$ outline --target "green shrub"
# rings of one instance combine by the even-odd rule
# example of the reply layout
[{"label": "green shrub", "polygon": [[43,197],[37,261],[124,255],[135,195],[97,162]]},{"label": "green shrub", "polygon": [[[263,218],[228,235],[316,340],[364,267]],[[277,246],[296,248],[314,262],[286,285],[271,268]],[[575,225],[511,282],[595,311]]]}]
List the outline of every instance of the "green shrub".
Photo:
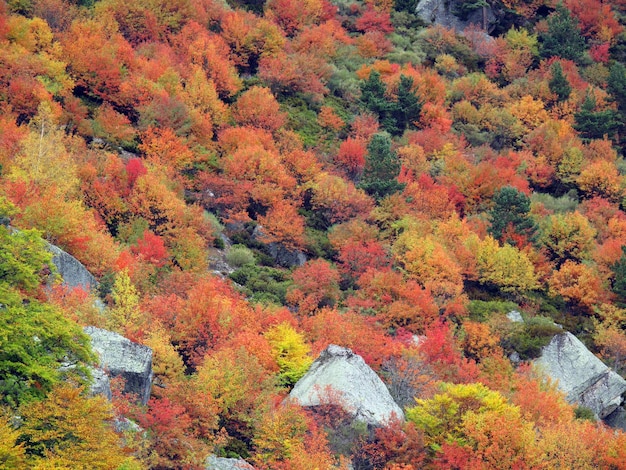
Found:
[{"label": "green shrub", "polygon": [[545,208],[556,213],[562,214],[565,213],[572,212],[577,209],[578,203],[577,196],[573,193],[568,193],[558,198],[546,193],[540,193],[534,192],[531,196],[531,203],[535,204],[539,203],[543,204]]},{"label": "green shrub", "polygon": [[254,253],[249,248],[244,245],[237,244],[232,246],[226,254],[226,260],[232,267],[239,268],[248,265],[254,265],[256,261]]},{"label": "green shrub", "polygon": [[574,412],[575,414],[575,418],[581,420],[586,420],[590,421],[594,423],[597,421],[594,413],[590,408],[580,405],[575,408]]},{"label": "green shrub", "polygon": [[513,310],[519,310],[519,307],[516,303],[508,301],[489,301],[473,300],[469,302],[468,307],[469,315],[471,320],[482,322],[487,320],[495,314],[506,314]]},{"label": "green shrub", "polygon": [[505,335],[502,340],[502,346],[509,352],[516,351],[522,360],[529,360],[540,356],[542,348],[548,345],[551,340],[556,334],[563,333],[563,329],[555,324],[549,317],[538,316],[527,319],[524,323],[518,323],[512,324],[508,334]]},{"label": "green shrub", "polygon": [[259,303],[268,303],[285,304],[285,298],[287,289],[291,284],[288,271],[278,269],[264,266],[245,265],[229,275],[230,279],[242,286],[242,291],[251,301]]}]

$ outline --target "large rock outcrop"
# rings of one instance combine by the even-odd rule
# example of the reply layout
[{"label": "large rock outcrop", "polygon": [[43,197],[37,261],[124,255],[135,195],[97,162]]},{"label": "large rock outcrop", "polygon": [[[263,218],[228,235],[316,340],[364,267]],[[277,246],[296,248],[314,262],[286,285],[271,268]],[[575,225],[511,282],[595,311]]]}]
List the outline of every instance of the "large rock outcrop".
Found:
[{"label": "large rock outcrop", "polygon": [[462,10],[463,2],[456,0],[420,0],[416,8],[415,13],[420,19],[426,23],[439,25],[453,29],[458,32],[463,32],[469,25],[476,25],[484,30],[489,31],[497,19],[491,7],[487,6],[470,11],[464,16]]},{"label": "large rock outcrop", "polygon": [[266,244],[268,253],[278,265],[286,268],[302,266],[307,261],[307,257],[302,251],[288,248],[283,244],[276,242],[272,242],[266,243],[266,238],[264,230],[261,225],[257,225],[252,232],[252,238],[257,241]]},{"label": "large rock outcrop", "polygon": [[[152,380],[152,360],[153,354],[150,348],[133,342],[117,333],[89,326],[83,330],[90,336],[93,350],[98,354],[100,360],[99,366],[105,373],[107,377],[122,377],[125,382],[125,392],[137,395],[140,402],[146,404],[150,396]],[[103,378],[101,373],[96,370],[94,375],[96,379],[92,388],[92,393],[100,393],[110,398],[111,393],[107,378]]]},{"label": "large rock outcrop", "polygon": [[296,384],[290,394],[290,398],[296,400],[303,406],[317,406],[321,404],[333,404],[341,407],[358,421],[377,426],[383,425],[391,419],[393,415],[400,419],[404,418],[403,411],[394,401],[385,385],[372,369],[365,362],[362,357],[354,353],[349,349],[334,345],[329,345],[314,362],[306,374]]},{"label": "large rock outcrop", "polygon": [[81,287],[87,291],[98,286],[95,278],[78,260],[55,245],[48,244],[47,248],[53,255],[52,261],[63,280],[63,284],[72,287]]},{"label": "large rock outcrop", "polygon": [[244,460],[240,459],[226,458],[221,458],[216,456],[212,454],[207,458],[206,463],[206,470],[254,470],[254,467],[252,466]]},{"label": "large rock outcrop", "polygon": [[535,360],[535,364],[546,373],[548,377],[556,381],[558,386],[567,396],[568,401],[582,405],[589,408],[601,419],[605,418],[618,408],[622,400],[621,396],[626,390],[626,381],[620,376],[609,368],[586,348],[583,343],[570,333],[565,333],[554,336],[550,343],[543,348],[541,357]]}]

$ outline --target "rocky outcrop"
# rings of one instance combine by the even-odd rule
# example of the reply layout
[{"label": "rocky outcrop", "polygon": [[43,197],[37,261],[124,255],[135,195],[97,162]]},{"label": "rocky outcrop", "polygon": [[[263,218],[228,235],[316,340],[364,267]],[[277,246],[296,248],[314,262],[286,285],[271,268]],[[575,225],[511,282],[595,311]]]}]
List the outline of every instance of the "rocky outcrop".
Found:
[{"label": "rocky outcrop", "polygon": [[458,32],[463,32],[469,25],[477,25],[487,32],[496,21],[495,15],[491,7],[478,8],[470,12],[466,12],[466,16],[463,15],[462,6],[463,2],[456,0],[420,0],[416,8],[416,15],[423,21],[428,24],[436,24],[453,29]]},{"label": "rocky outcrop", "polygon": [[298,250],[291,250],[279,243],[270,243],[268,246],[268,250],[271,257],[275,260],[277,264],[283,267],[287,267],[302,266],[307,260],[306,254]]},{"label": "rocky outcrop", "polygon": [[511,310],[506,316],[511,322],[516,323],[524,323],[523,317],[522,316],[520,312],[515,310]]},{"label": "rocky outcrop", "polygon": [[622,401],[621,395],[626,391],[626,381],[616,373],[611,370],[587,349],[583,343],[570,333],[563,333],[555,336],[547,346],[543,348],[541,357],[535,360],[535,364],[549,377],[557,382],[558,387],[566,394],[568,401],[590,408],[598,418],[602,419],[608,416],[619,407]]},{"label": "rocky outcrop", "polygon": [[72,287],[80,287],[86,290],[96,288],[98,284],[95,278],[76,258],[54,245],[48,243],[47,248],[53,255],[52,261],[63,280],[63,284]]},{"label": "rocky outcrop", "polygon": [[221,458],[214,455],[210,455],[206,461],[206,470],[255,470],[252,466],[244,460],[240,459],[226,458]]},{"label": "rocky outcrop", "polygon": [[361,357],[350,350],[336,345],[329,345],[314,362],[306,374],[296,384],[289,396],[303,406],[310,407],[326,404],[338,405],[353,416],[357,420],[371,425],[382,426],[394,416],[403,420],[404,415],[400,407],[395,403],[383,382]]},{"label": "rocky outcrop", "polygon": [[306,256],[302,251],[290,249],[280,243],[274,242],[266,243],[266,238],[263,227],[261,225],[257,225],[252,232],[252,238],[257,241],[266,244],[268,253],[279,266],[288,268],[296,266],[302,266],[307,260]]},{"label": "rocky outcrop", "polygon": [[[152,380],[152,350],[148,347],[133,342],[117,333],[93,327],[87,327],[83,330],[90,336],[93,349],[99,357],[99,367],[107,375],[107,380],[102,379],[96,380],[94,384],[98,389],[91,388],[93,393],[100,393],[111,398],[110,385],[106,392],[108,377],[122,377],[125,382],[125,392],[136,395],[142,404],[146,404],[150,396]],[[101,374],[96,371],[96,378]]]}]

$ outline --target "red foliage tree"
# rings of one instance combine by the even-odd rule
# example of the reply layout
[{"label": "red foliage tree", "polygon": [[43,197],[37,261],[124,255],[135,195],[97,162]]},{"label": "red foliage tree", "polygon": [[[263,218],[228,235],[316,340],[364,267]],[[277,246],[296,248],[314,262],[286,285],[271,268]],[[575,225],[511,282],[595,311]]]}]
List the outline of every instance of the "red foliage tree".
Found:
[{"label": "red foliage tree", "polygon": [[365,157],[367,153],[367,144],[365,140],[356,138],[349,138],[341,143],[337,156],[335,160],[347,173],[350,178],[355,179],[361,174],[365,165]]},{"label": "red foliage tree", "polygon": [[298,312],[302,315],[307,315],[312,313],[318,308],[326,306],[333,305],[337,300],[339,296],[339,273],[330,263],[322,259],[317,259],[308,262],[304,265],[294,271],[293,276],[294,283],[287,295],[287,302],[298,307]]}]

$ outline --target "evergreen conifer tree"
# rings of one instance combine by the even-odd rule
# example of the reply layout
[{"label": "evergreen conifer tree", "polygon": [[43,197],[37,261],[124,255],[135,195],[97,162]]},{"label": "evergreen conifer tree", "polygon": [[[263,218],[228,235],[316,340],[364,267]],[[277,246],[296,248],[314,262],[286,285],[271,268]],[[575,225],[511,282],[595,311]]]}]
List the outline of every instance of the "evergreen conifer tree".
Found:
[{"label": "evergreen conifer tree", "polygon": [[421,113],[422,105],[419,99],[412,90],[413,82],[414,84],[413,78],[401,75],[397,95],[398,99],[394,117],[398,128],[399,132],[403,132],[407,128],[414,127],[414,122],[418,121]]},{"label": "evergreen conifer tree", "polygon": [[507,186],[500,189],[495,195],[493,200],[494,205],[489,214],[491,221],[491,225],[489,232],[493,237],[501,241],[510,243],[514,243],[514,240],[502,239],[510,225],[516,234],[526,237],[529,242],[534,242],[536,238],[536,233],[537,227],[534,221],[529,217],[530,207],[530,201],[529,197],[515,188]]},{"label": "evergreen conifer tree", "polygon": [[626,114],[626,66],[619,62],[615,62],[611,67],[607,82],[608,84],[608,89],[618,106],[618,108],[622,114]]},{"label": "evergreen conifer tree", "polygon": [[402,189],[404,185],[400,183],[396,179],[400,171],[400,162],[397,156],[391,148],[391,137],[386,133],[378,133],[373,136],[368,147],[368,152],[361,182],[360,187],[376,199],[379,200]]},{"label": "evergreen conifer tree", "polygon": [[547,19],[548,27],[548,31],[542,35],[541,56],[545,58],[556,56],[578,62],[581,58],[585,49],[585,40],[580,31],[577,20],[573,17],[568,9],[560,2],[556,8],[556,12]]},{"label": "evergreen conifer tree", "polygon": [[556,62],[551,66],[552,78],[549,82],[549,88],[551,92],[557,95],[557,99],[559,102],[564,101],[568,99],[571,93],[572,89],[567,79],[563,73],[562,67],[560,62]]},{"label": "evergreen conifer tree", "polygon": [[616,302],[621,308],[626,308],[626,246],[622,246],[622,257],[610,267],[614,274],[614,279],[612,285],[612,289],[618,298]]},{"label": "evergreen conifer tree", "polygon": [[381,125],[383,129],[392,134],[398,133],[398,128],[395,116],[398,110],[398,104],[389,100],[386,95],[386,86],[382,80],[379,71],[373,70],[366,81],[361,84],[361,101],[366,108],[378,116]]},{"label": "evergreen conifer tree", "polygon": [[588,93],[583,103],[579,112],[574,115],[575,119],[575,123],[573,127],[585,138],[590,139],[600,139],[606,136],[613,137],[622,124],[618,113],[612,109],[608,109],[601,111],[595,111],[596,101],[592,94]]}]

